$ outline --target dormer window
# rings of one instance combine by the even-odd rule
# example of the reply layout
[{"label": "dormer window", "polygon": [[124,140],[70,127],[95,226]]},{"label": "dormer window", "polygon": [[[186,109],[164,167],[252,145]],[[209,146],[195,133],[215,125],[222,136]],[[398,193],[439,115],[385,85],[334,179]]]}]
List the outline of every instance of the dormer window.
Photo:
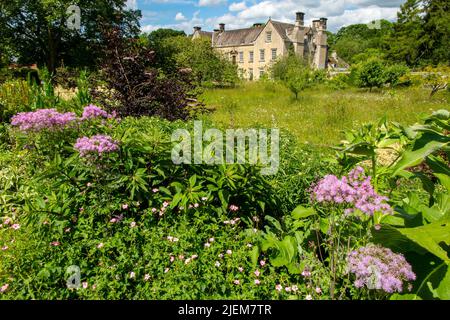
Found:
[{"label": "dormer window", "polygon": [[271,42],[272,40],[272,33],[271,31],[267,31],[266,34],[266,42]]}]

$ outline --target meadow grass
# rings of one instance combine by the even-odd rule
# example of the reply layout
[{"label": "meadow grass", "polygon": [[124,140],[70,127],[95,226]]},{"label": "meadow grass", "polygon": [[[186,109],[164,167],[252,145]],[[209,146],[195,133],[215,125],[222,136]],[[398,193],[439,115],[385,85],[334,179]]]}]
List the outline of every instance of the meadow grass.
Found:
[{"label": "meadow grass", "polygon": [[216,109],[208,117],[220,127],[245,128],[263,126],[287,129],[297,137],[300,143],[308,143],[323,147],[336,145],[343,137],[342,130],[354,128],[363,123],[376,121],[385,115],[389,121],[396,121],[406,125],[413,124],[419,120],[421,113],[430,113],[435,110],[444,109],[449,109],[450,101],[450,96],[448,92],[441,92],[430,99],[428,90],[418,87],[376,90],[369,92],[365,89],[352,88],[341,90],[333,90],[322,85],[308,89],[299,95],[299,99],[295,100],[292,93],[280,84],[268,82],[250,82],[244,83],[235,88],[217,89],[206,89],[202,96],[207,106]]}]

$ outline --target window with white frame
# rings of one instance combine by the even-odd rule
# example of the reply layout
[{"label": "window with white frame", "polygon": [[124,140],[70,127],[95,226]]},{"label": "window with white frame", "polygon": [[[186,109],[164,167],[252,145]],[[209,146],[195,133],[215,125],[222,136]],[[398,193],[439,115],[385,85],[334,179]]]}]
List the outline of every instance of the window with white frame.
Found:
[{"label": "window with white frame", "polygon": [[254,60],[254,53],[255,52],[251,51],[249,53],[249,62],[253,62]]},{"label": "window with white frame", "polygon": [[272,40],[272,33],[271,31],[267,31],[266,34],[266,42],[271,42]]},{"label": "window with white frame", "polygon": [[265,61],[265,49],[260,49],[260,61]]},{"label": "window with white frame", "polygon": [[242,51],[240,52],[239,53],[239,62],[243,63],[244,61],[244,52]]}]

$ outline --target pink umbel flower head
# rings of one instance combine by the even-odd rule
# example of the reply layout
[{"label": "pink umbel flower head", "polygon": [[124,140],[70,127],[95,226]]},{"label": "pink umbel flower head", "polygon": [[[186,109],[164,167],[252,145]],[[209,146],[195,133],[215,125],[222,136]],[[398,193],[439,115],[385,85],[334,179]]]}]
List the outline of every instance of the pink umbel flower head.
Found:
[{"label": "pink umbel flower head", "polygon": [[333,175],[327,175],[316,184],[312,190],[312,200],[318,203],[329,203],[340,204],[348,206],[345,210],[345,216],[350,214],[356,209],[371,217],[376,212],[380,212],[384,214],[392,214],[393,210],[387,202],[389,199],[376,193],[371,184],[371,176],[365,177],[363,168],[357,167],[348,173],[348,177],[344,176],[340,179]]},{"label": "pink umbel flower head", "polygon": [[74,124],[77,118],[74,112],[61,113],[54,109],[39,109],[33,112],[23,112],[19,113],[12,117],[11,122],[11,126],[18,126],[20,131],[27,132],[38,132],[44,130],[54,131],[61,130],[69,126]]},{"label": "pink umbel flower head", "polygon": [[98,156],[102,156],[107,153],[115,152],[119,149],[118,142],[113,140],[110,136],[104,135],[96,135],[90,138],[86,137],[78,138],[74,146],[74,147],[79,153],[81,157]]},{"label": "pink umbel flower head", "polygon": [[115,116],[111,114],[109,114],[104,110],[94,105],[90,104],[84,108],[82,115],[81,120],[93,119],[98,118],[112,118]]},{"label": "pink umbel flower head", "polygon": [[406,260],[403,255],[394,253],[390,249],[375,245],[370,244],[365,247],[362,247],[349,253],[347,258],[348,264],[348,272],[353,273],[356,277],[354,284],[357,288],[367,287],[369,289],[373,289],[382,290],[388,293],[402,292],[404,282],[416,280],[416,275],[412,270],[411,266]]}]

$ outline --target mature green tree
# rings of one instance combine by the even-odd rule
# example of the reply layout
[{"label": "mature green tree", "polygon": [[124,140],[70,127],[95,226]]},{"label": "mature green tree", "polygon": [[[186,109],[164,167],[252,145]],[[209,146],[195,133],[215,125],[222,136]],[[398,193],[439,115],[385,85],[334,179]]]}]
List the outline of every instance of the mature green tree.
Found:
[{"label": "mature green tree", "polygon": [[165,29],[161,28],[154,31],[148,34],[144,35],[147,39],[148,43],[148,46],[152,48],[155,52],[155,67],[161,71],[166,74],[173,74],[177,72],[176,56],[177,50],[176,46],[167,45],[169,40],[176,37],[186,37],[185,31],[181,31],[172,29]]},{"label": "mature green tree", "polygon": [[397,22],[394,26],[394,30],[388,42],[389,44],[389,48],[387,54],[389,59],[400,62],[404,62],[410,65],[416,65],[419,59],[422,58],[423,54],[419,52],[418,48],[421,42],[421,35],[423,32],[423,22],[421,16],[423,13],[423,9],[419,0],[407,0],[400,8],[400,10],[397,15]]},{"label": "mature green tree", "polygon": [[442,63],[450,64],[450,0],[424,0],[425,11],[422,41],[419,50],[424,52],[425,58],[431,63],[435,65]]},{"label": "mature green tree", "polygon": [[279,81],[286,87],[295,95],[295,99],[297,100],[301,92],[312,85],[315,81],[316,75],[311,69],[308,63],[294,54],[289,54],[289,55],[278,60],[271,68],[271,74],[272,78]]},{"label": "mature green tree", "polygon": [[394,31],[389,39],[388,58],[395,61],[404,62],[411,66],[417,66],[427,64],[450,64],[450,4],[448,0],[407,0],[401,7],[398,16],[398,20],[394,27]]},{"label": "mature green tree", "polygon": [[385,45],[385,37],[393,30],[393,24],[385,19],[380,22],[381,29],[373,28],[369,28],[369,26],[365,24],[356,24],[341,28],[332,39],[332,42],[329,43],[331,50],[335,50],[341,58],[348,62],[356,62],[352,60],[356,56],[366,52],[367,50],[374,49],[382,50]]},{"label": "mature green tree", "polygon": [[[100,40],[101,28],[102,23],[120,27],[125,36],[136,36],[139,31],[139,25],[140,11],[127,9],[125,0],[9,0],[0,2],[0,47],[8,45],[13,53],[10,59],[14,59],[21,63],[37,63],[41,66],[46,65],[50,71],[54,72],[61,63],[72,66],[89,66],[94,64],[96,53],[95,48]],[[66,23],[71,21],[73,12],[68,11],[69,5],[77,5],[80,9],[80,29],[72,28]]]},{"label": "mature green tree", "polygon": [[192,40],[191,37],[179,36],[174,38],[166,38],[163,42],[163,49],[174,53],[177,68],[191,68],[197,83],[205,85],[222,84],[233,84],[238,81],[237,71],[237,67],[231,63],[228,59],[215,50],[211,45],[211,40],[204,38],[200,38]]},{"label": "mature green tree", "polygon": [[372,88],[376,87],[381,88],[385,82],[385,68],[383,62],[377,59],[372,59],[362,63],[355,69],[356,75],[356,81],[358,86],[362,88],[369,88],[369,91],[372,91]]}]

